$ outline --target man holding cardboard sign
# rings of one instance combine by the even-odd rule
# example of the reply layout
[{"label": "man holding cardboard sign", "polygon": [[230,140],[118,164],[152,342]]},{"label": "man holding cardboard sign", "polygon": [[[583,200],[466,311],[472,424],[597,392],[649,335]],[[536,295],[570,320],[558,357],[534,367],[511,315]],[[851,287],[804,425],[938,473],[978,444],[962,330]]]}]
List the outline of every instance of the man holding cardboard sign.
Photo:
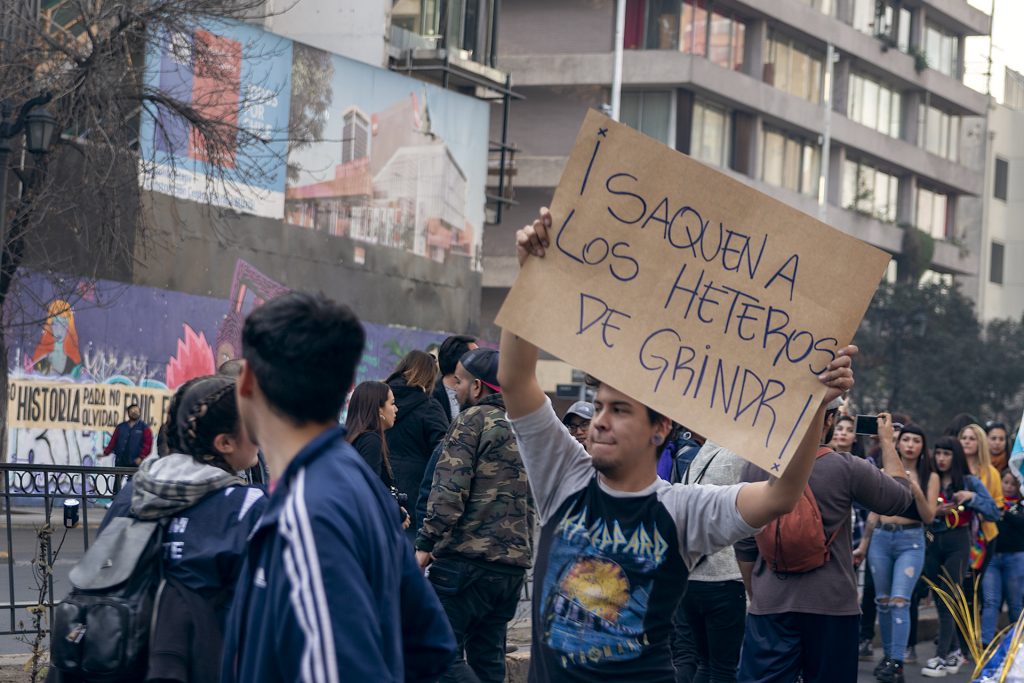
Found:
[{"label": "man holding cardboard sign", "polygon": [[[598,387],[589,453],[562,427],[535,377],[538,348],[507,330],[502,333],[499,378],[543,523],[535,574],[541,582],[534,595],[531,680],[674,680],[667,640],[675,607],[685,587],[687,573],[702,557],[749,535],[796,504],[808,480],[821,429],[808,429],[784,475],[769,482],[731,487],[687,487],[670,485],[656,476],[659,451],[671,428],[671,420],[605,383]],[[845,346],[822,373],[821,382],[827,389],[825,400],[831,400],[854,385],[849,361],[857,348]],[[531,254],[542,257],[549,242],[551,215],[544,210],[540,219],[517,235],[521,263]],[[821,425],[824,407],[818,407],[813,425]]]},{"label": "man holding cardboard sign", "polygon": [[[674,609],[684,589],[688,571],[703,557],[746,536],[794,507],[807,484],[820,438],[825,404],[853,386],[850,358],[857,350],[838,341],[851,338],[888,257],[593,112],[587,116],[550,212],[516,234],[521,273],[497,320],[502,327],[500,381],[543,525],[536,555],[531,680],[674,680],[667,641]],[[728,487],[673,486],[656,477],[658,453],[671,428],[671,418],[687,423],[775,475],[769,481]],[[535,377],[538,345],[600,378],[588,453],[560,424]],[[823,235],[853,257],[842,263],[813,258]],[[837,306],[821,282],[842,281],[847,298]]]}]

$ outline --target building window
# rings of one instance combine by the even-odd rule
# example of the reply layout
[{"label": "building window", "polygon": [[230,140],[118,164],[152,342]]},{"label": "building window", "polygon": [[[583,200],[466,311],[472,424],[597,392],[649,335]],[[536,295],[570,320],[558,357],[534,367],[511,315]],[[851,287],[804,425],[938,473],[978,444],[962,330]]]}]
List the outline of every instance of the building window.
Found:
[{"label": "building window", "polygon": [[491,30],[498,19],[494,0],[461,0],[453,2],[441,2],[437,0],[406,0],[395,4],[391,12],[392,44],[403,49],[420,48],[445,48],[466,50],[475,62],[491,64]]},{"label": "building window", "polygon": [[876,0],[853,0],[853,7],[852,26],[857,30],[870,35],[874,35],[874,22],[876,6]]},{"label": "building window", "polygon": [[765,126],[763,139],[762,162],[762,179],[768,184],[789,189],[810,196],[817,195],[820,167],[820,147],[804,138]]},{"label": "building window", "polygon": [[874,20],[866,26],[857,27],[864,32],[870,33],[890,47],[896,47],[904,53],[909,52],[910,42],[911,14],[909,10],[901,6],[900,0],[883,0],[874,4]]},{"label": "building window", "polygon": [[955,78],[959,78],[958,62],[959,58],[959,37],[931,23],[927,23],[925,33],[925,53],[929,66],[944,74]]},{"label": "building window", "polygon": [[1008,197],[1008,160],[996,156],[995,164],[994,197],[1001,200],[1006,201]]},{"label": "building window", "polygon": [[675,133],[674,98],[673,93],[664,91],[624,91],[621,96],[620,120],[635,129],[671,147],[675,147]]},{"label": "building window", "polygon": [[1011,69],[1007,68],[1004,71],[1004,105],[1017,111],[1024,111],[1024,75]]},{"label": "building window", "polygon": [[678,50],[685,53],[705,57],[722,67],[737,70],[742,69],[746,25],[733,14],[713,7],[713,3],[700,0],[627,0],[626,26],[624,33],[624,47],[629,49]]},{"label": "building window", "polygon": [[941,273],[928,269],[922,275],[919,282],[923,285],[935,285],[947,287],[952,287],[954,283],[952,274],[946,273]]},{"label": "building window", "polygon": [[710,13],[707,59],[712,62],[724,68],[738,70],[742,68],[745,33],[745,25],[730,14],[721,14],[716,11]]},{"label": "building window", "polygon": [[921,104],[919,108],[919,146],[934,154],[953,161],[958,161],[959,140],[961,120],[959,116],[946,113],[934,107]]},{"label": "building window", "polygon": [[917,191],[917,227],[937,239],[944,239],[948,236],[949,214],[949,203],[947,195],[924,188],[920,186]]},{"label": "building window", "polygon": [[342,150],[341,161],[345,163],[369,157],[370,121],[366,114],[354,106],[343,112]]},{"label": "building window", "polygon": [[894,222],[896,218],[898,183],[897,177],[879,170],[865,163],[848,159],[844,162],[842,204],[844,208],[868,215],[885,222]]},{"label": "building window", "polygon": [[764,80],[780,89],[814,103],[820,102],[823,64],[823,56],[779,33],[773,31],[769,34],[768,45],[768,56],[764,72]]},{"label": "building window", "polygon": [[898,263],[895,258],[891,258],[887,265],[884,280],[890,284],[894,284],[897,282],[898,274]]},{"label": "building window", "polygon": [[694,104],[691,137],[691,156],[701,161],[720,167],[727,167],[730,157],[730,114],[727,109],[698,99]]},{"label": "building window", "polygon": [[851,74],[849,78],[848,115],[850,119],[895,138],[900,137],[901,94],[887,86],[860,74]]},{"label": "building window", "polygon": [[989,281],[994,284],[1003,284],[1004,278],[1004,245],[1000,243],[993,241],[990,246],[990,274]]}]

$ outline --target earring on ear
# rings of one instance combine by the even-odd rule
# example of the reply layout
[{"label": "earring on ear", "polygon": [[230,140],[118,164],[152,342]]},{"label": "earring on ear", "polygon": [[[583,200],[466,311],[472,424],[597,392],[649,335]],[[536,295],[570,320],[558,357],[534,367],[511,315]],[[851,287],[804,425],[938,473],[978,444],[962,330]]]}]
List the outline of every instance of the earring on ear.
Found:
[{"label": "earring on ear", "polygon": [[664,438],[659,435],[656,435],[651,438],[651,441],[652,445],[659,446],[663,444]]}]

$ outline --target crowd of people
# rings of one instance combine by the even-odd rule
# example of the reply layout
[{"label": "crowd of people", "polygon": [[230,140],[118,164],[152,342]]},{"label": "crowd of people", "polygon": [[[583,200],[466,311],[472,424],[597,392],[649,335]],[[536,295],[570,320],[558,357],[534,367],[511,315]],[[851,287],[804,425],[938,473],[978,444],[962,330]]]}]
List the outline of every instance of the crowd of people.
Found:
[{"label": "crowd of people", "polygon": [[[825,396],[785,472],[776,478],[595,377],[588,379],[595,396],[557,414],[537,379],[538,348],[505,330],[497,351],[464,334],[447,338],[434,355],[418,350],[407,353],[389,376],[353,386],[365,334],[353,311],[324,297],[293,292],[261,305],[246,320],[242,334],[243,358],[213,376],[191,380],[176,391],[159,439],[161,455],[141,460],[138,471],[113,502],[103,525],[119,518],[166,519],[164,573],[168,588],[157,595],[146,681],[504,681],[508,631],[532,569],[531,681],[854,681],[859,657],[870,657],[876,616],[883,649],[875,673],[883,683],[901,681],[915,651],[922,574],[937,582],[944,572],[962,586],[982,576],[984,638],[994,638],[1002,601],[1012,620],[1021,609],[1024,538],[1017,480],[1005,471],[1008,429],[963,416],[929,449],[925,431],[901,415],[879,414],[874,441],[858,436],[842,398],[853,386],[854,346],[843,348],[820,376]],[[940,623],[935,655],[924,663],[923,674],[939,677],[959,670],[964,653],[950,613],[938,600]],[[546,210],[516,235],[519,262],[543,257],[550,242],[551,216]],[[857,583],[857,565],[866,565],[863,600]],[[133,423],[117,439],[142,439]],[[55,669],[53,680],[89,680]]]},{"label": "crowd of people", "polygon": [[[871,659],[876,617],[884,651],[875,672],[880,681],[892,678],[885,671],[918,662],[918,604],[931,593],[924,579],[948,590],[946,580],[961,587],[968,604],[981,599],[981,639],[984,646],[994,639],[1002,607],[1005,603],[1009,622],[1015,622],[1021,612],[1024,587],[1024,515],[1020,503],[1020,480],[1008,469],[1007,428],[1002,422],[988,421],[983,428],[976,417],[964,414],[955,417],[930,449],[925,431],[906,415],[897,415],[895,428],[880,429],[877,438],[866,441],[852,433],[853,417],[839,418],[846,426],[836,432],[832,446],[874,463],[882,449],[895,449],[910,478],[915,501],[901,515],[887,516],[855,511],[854,525],[861,531],[854,554],[856,562],[866,559],[860,639],[860,658]],[[968,647],[944,601],[932,594],[940,625],[934,655],[923,659],[921,673],[928,678],[956,674],[967,661]]]}]

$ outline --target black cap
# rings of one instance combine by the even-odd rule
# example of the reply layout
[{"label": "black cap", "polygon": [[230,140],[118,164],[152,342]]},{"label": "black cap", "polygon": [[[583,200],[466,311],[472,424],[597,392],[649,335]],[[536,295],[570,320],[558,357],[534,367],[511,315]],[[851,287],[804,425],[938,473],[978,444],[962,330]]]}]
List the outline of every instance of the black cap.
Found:
[{"label": "black cap", "polygon": [[488,348],[478,348],[469,351],[463,355],[460,361],[466,371],[497,392],[501,391],[497,377],[499,356],[498,351]]}]

